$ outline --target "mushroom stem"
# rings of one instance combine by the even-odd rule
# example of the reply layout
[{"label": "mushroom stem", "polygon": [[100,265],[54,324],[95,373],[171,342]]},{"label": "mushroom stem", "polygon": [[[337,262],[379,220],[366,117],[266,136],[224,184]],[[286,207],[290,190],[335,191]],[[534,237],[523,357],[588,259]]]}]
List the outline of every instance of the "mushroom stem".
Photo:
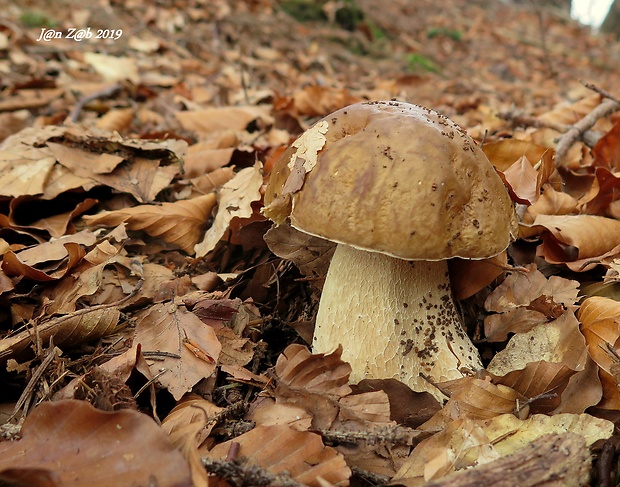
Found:
[{"label": "mushroom stem", "polygon": [[320,353],[331,352],[341,343],[344,349],[342,358],[352,366],[351,382],[357,382],[365,378],[396,378],[409,385],[415,391],[427,391],[438,397],[443,397],[438,390],[421,377],[420,373],[437,383],[462,377],[482,368],[478,352],[464,331],[452,298],[448,272],[447,261],[406,261],[379,253],[360,250],[339,243],[332,259],[323,290],[315,327],[313,346],[314,351]]}]

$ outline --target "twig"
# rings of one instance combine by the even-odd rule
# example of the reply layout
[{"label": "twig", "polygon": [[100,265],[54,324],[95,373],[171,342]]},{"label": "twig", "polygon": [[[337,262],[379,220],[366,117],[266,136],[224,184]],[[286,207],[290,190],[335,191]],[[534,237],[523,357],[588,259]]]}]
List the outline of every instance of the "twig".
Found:
[{"label": "twig", "polygon": [[62,352],[58,347],[52,346],[48,354],[33,374],[27,385],[16,404],[13,411],[12,415],[8,418],[7,422],[14,418],[22,407],[28,402],[34,392],[37,384],[45,371],[53,361],[55,358],[59,357]]},{"label": "twig", "polygon": [[584,85],[583,86],[597,93],[606,98],[618,102],[616,103],[620,103],[619,99],[615,97],[607,91],[597,86],[592,83],[582,81],[580,82]]},{"label": "twig", "polygon": [[358,467],[353,466],[351,469],[353,475],[359,478],[372,485],[378,486],[387,485],[390,480],[390,477],[382,475],[380,475],[370,471],[364,470]]},{"label": "twig", "polygon": [[542,393],[532,397],[528,399],[525,402],[521,403],[517,400],[517,403],[513,412],[518,418],[520,412],[527,406],[528,406],[534,402],[539,400],[555,398],[557,397],[557,393],[549,392],[545,392],[547,393]]},{"label": "twig", "polygon": [[70,121],[74,124],[78,119],[80,114],[86,104],[98,98],[103,98],[112,96],[116,93],[121,89],[121,85],[117,83],[113,85],[81,98],[73,109],[69,117]]},{"label": "twig", "polygon": [[620,438],[617,436],[613,436],[606,440],[602,447],[600,455],[596,467],[597,477],[599,487],[612,487],[615,485],[615,481],[618,465],[614,460],[620,444]]},{"label": "twig", "polygon": [[169,370],[165,368],[162,370],[156,375],[144,384],[134,395],[134,399],[137,399],[144,391],[148,387],[152,384],[160,377]]},{"label": "twig", "polygon": [[[561,165],[570,148],[574,143],[583,138],[584,134],[595,125],[598,120],[620,110],[620,103],[611,99],[606,99],[588,114],[569,128],[558,140],[556,148],[556,164]],[[594,144],[587,143],[588,146],[593,146]]]},{"label": "twig", "polygon": [[380,444],[401,445],[413,446],[429,436],[435,433],[435,431],[426,431],[416,430],[400,426],[389,428],[383,428],[372,431],[342,431],[315,429],[311,431],[319,433],[326,442],[336,442],[350,444],[357,444],[363,442],[370,445]]},{"label": "twig", "polygon": [[216,460],[209,458],[202,458],[201,460],[208,472],[213,474],[230,482],[236,487],[261,487],[265,486],[276,487],[303,487],[305,484],[300,483],[292,479],[288,473],[281,473],[275,474],[257,465],[253,465],[237,460],[232,461]]}]

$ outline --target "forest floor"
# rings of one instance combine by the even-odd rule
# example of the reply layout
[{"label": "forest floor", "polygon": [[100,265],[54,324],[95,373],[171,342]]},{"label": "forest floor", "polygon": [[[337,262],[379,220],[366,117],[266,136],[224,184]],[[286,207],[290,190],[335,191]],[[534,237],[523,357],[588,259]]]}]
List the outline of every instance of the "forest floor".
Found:
[{"label": "forest floor", "polygon": [[[100,1],[89,5],[69,0],[0,1],[0,430],[0,481],[29,486],[182,485],[210,486],[449,485],[552,485],[616,485],[620,447],[620,302],[620,43],[595,33],[555,9],[487,0],[421,0],[240,0]],[[325,355],[310,353],[314,322],[333,245],[275,232],[261,211],[265,186],[276,161],[289,144],[319,119],[345,106],[367,100],[397,100],[430,107],[456,121],[478,143],[498,171],[518,211],[519,235],[506,252],[491,261],[451,263],[451,278],[463,320],[486,366],[478,374],[432,386],[434,393],[415,392],[397,380],[381,378],[348,384],[350,369],[337,352]]]}]

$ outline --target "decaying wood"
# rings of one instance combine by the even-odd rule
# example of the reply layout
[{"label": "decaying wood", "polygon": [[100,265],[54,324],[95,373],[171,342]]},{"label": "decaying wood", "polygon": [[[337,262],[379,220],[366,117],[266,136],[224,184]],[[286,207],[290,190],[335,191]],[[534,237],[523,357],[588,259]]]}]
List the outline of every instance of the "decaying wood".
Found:
[{"label": "decaying wood", "polygon": [[473,487],[483,485],[492,485],[496,487],[509,487],[517,485],[521,487],[576,487],[589,485],[591,459],[589,450],[585,443],[583,436],[573,433],[564,433],[560,434],[550,434],[542,436],[517,452],[494,461],[474,468],[459,471],[434,482],[427,483],[426,487]]}]

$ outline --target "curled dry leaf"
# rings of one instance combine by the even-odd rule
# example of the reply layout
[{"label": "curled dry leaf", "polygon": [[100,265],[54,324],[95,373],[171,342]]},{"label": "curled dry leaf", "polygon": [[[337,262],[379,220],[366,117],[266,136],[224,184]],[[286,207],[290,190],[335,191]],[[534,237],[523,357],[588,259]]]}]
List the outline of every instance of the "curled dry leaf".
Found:
[{"label": "curled dry leaf", "polygon": [[540,189],[537,184],[538,173],[533,167],[530,161],[524,155],[503,172],[503,178],[508,187],[512,200],[522,204],[530,205],[536,202],[540,193]]},{"label": "curled dry leaf", "polygon": [[225,234],[233,217],[248,218],[253,214],[252,202],[261,200],[260,189],[263,183],[263,178],[261,172],[261,166],[258,162],[251,168],[246,168],[238,172],[235,177],[226,183],[220,190],[218,198],[218,208],[215,220],[204,236],[203,240],[194,247],[197,257],[202,257],[215,248],[216,244]]},{"label": "curled dry leaf", "polygon": [[136,110],[132,107],[128,108],[112,109],[99,118],[96,124],[96,127],[102,130],[113,132],[124,132],[130,125],[134,117]]},{"label": "curled dry leaf", "polygon": [[507,339],[508,333],[518,333],[527,332],[537,325],[559,317],[563,314],[566,309],[573,307],[577,298],[579,282],[556,276],[552,276],[548,279],[537,269],[535,264],[530,264],[522,271],[517,269],[508,276],[487,298],[484,305],[486,310],[497,314],[485,317],[485,336],[488,341],[503,341]]},{"label": "curled dry leaf", "polygon": [[343,397],[351,393],[351,388],[347,385],[350,372],[350,365],[340,359],[342,351],[340,347],[331,354],[311,354],[305,346],[294,344],[288,346],[278,358],[275,368],[275,372],[281,384],[285,384],[289,387],[319,394],[325,394],[335,398]]},{"label": "curled dry leaf", "polygon": [[314,433],[297,431],[287,426],[258,426],[252,430],[232,440],[219,444],[205,455],[212,459],[219,460],[226,460],[233,442],[239,445],[238,456],[247,460],[242,466],[258,465],[272,474],[287,472],[295,481],[311,487],[321,487],[323,480],[335,486],[348,486],[351,472],[342,455],[334,449],[323,444],[320,436]]},{"label": "curled dry leaf", "polygon": [[459,300],[465,299],[475,294],[489,285],[499,276],[511,267],[507,263],[507,252],[505,251],[495,256],[490,258],[478,260],[455,258],[449,260],[448,265],[450,276],[450,281],[454,299]]},{"label": "curled dry leaf", "polygon": [[517,413],[523,417],[527,417],[529,409],[526,405],[519,411],[519,405],[525,405],[527,399],[524,395],[505,385],[493,383],[490,377],[480,379],[473,377],[464,377],[464,378],[442,384],[442,389],[451,393],[450,398],[444,406],[434,417],[424,424],[423,429],[429,429],[435,427],[442,427],[454,419],[460,418],[479,419],[489,419],[502,414]]},{"label": "curled dry leaf", "polygon": [[445,429],[418,444],[391,480],[394,484],[414,487],[421,485],[426,481],[438,479],[452,472],[468,466],[485,463],[496,459],[500,456],[494,449],[484,430],[483,423],[468,419],[458,419],[449,423]]},{"label": "curled dry leaf", "polygon": [[165,202],[160,205],[144,205],[113,211],[102,212],[96,215],[83,217],[88,224],[94,226],[116,226],[124,222],[130,230],[142,230],[153,237],[160,238],[165,241],[174,244],[188,253],[193,253],[194,245],[199,241],[203,234],[202,230],[205,226],[216,203],[216,197],[213,193],[188,200],[183,200],[170,203]]},{"label": "curled dry leaf", "polygon": [[[44,282],[55,281],[66,275],[80,263],[86,252],[80,244],[72,241],[70,237],[41,244],[35,247],[16,253],[9,251],[3,255],[1,268],[8,277],[22,276],[35,281]],[[94,243],[95,236],[91,234],[93,240],[89,243]]]},{"label": "curled dry leaf", "polygon": [[17,484],[38,487],[88,485],[92,487],[106,487],[112,485],[149,485],[154,482],[160,486],[191,486],[188,465],[154,421],[145,415],[131,410],[104,412],[97,410],[85,401],[66,400],[55,402],[46,402],[37,407],[26,419],[22,427],[20,441],[0,443],[0,478]]},{"label": "curled dry leaf", "polygon": [[[168,186],[179,170],[178,157],[185,151],[186,142],[172,140],[157,142],[142,140],[124,140],[117,135],[103,131],[101,137],[94,137],[71,128],[65,135],[65,140],[72,146],[48,142],[48,148],[59,163],[45,190],[45,198],[51,198],[66,190],[82,187],[88,189],[98,185],[108,186],[120,192],[131,194],[140,202],[152,202],[160,191]],[[122,152],[133,151],[134,155],[123,159],[111,153],[116,151]]]},{"label": "curled dry leaf", "polygon": [[595,178],[592,183],[590,190],[579,199],[579,212],[584,214],[603,215],[610,213],[610,206],[618,200],[620,192],[620,175],[614,173],[604,167],[597,167],[594,174]]},{"label": "curled dry leaf", "polygon": [[28,353],[29,347],[38,340],[46,347],[53,336],[53,344],[60,348],[65,349],[100,338],[115,332],[119,321],[120,312],[117,308],[105,306],[98,306],[91,308],[85,308],[74,313],[60,317],[55,317],[13,335],[0,340],[0,359],[5,360],[9,358],[19,358]]},{"label": "curled dry leaf", "polygon": [[533,224],[534,227],[540,227],[543,242],[537,249],[537,255],[542,256],[548,263],[565,263],[572,271],[581,272],[591,269],[605,259],[610,259],[620,253],[620,221],[600,216],[590,215],[569,215],[563,216],[538,214]]},{"label": "curled dry leaf", "polygon": [[579,330],[579,324],[571,311],[565,313],[552,322],[536,326],[529,332],[516,334],[508,343],[507,347],[493,358],[486,370],[497,376],[493,382],[506,385],[518,391],[529,399],[535,398],[539,395],[553,393],[557,396],[539,398],[531,405],[533,412],[548,412],[559,408],[563,411],[580,412],[600,401],[601,389],[591,366],[588,365],[588,357],[585,341]]},{"label": "curled dry leaf", "polygon": [[346,90],[317,85],[312,85],[295,92],[292,97],[275,98],[274,103],[274,109],[280,113],[286,113],[301,121],[301,117],[322,117],[348,105],[362,101],[362,99],[352,95]]},{"label": "curled dry leaf", "polygon": [[351,369],[349,364],[343,362],[340,358],[342,351],[341,347],[331,354],[311,354],[306,347],[294,344],[287,347],[278,359],[275,368],[275,372],[277,379],[277,386],[274,392],[277,403],[293,404],[302,407],[310,413],[313,419],[313,428],[329,429],[339,414],[338,399],[351,394],[351,389],[348,385],[348,380]]},{"label": "curled dry leaf", "polygon": [[[304,232],[299,231],[287,223],[271,227],[264,236],[264,238],[270,250],[279,257],[292,261],[303,274],[308,277],[320,277],[324,280],[332,257],[336,247],[335,243],[328,240],[310,235]],[[318,283],[315,281],[310,281],[314,284]]]},{"label": "curled dry leaf", "polygon": [[194,487],[205,487],[209,486],[208,476],[201,462],[198,448],[209,435],[216,423],[214,419],[223,409],[196,395],[188,394],[175,406],[162,423],[161,429],[168,434],[172,443],[180,450],[190,465]]},{"label": "curled dry leaf", "polygon": [[191,111],[178,111],[174,114],[185,130],[190,130],[199,134],[205,134],[210,135],[214,132],[228,130],[243,131],[252,121],[259,120],[265,125],[271,125],[274,121],[273,117],[270,113],[270,108],[266,106],[229,106],[225,107],[217,107]]},{"label": "curled dry leaf", "polygon": [[481,148],[487,157],[494,166],[501,171],[505,171],[512,166],[516,162],[523,157],[530,161],[536,163],[541,160],[546,153],[552,153],[549,149],[528,141],[516,139],[506,139],[485,143]]},{"label": "curled dry leaf", "polygon": [[617,365],[620,361],[618,357],[620,350],[620,302],[608,298],[593,296],[584,300],[579,310],[578,317],[581,322],[581,330],[585,338],[590,356],[600,368],[599,374],[603,389],[603,399],[598,406],[610,409],[620,409],[620,378],[617,372]]},{"label": "curled dry leaf", "polygon": [[144,353],[149,352],[154,355],[161,351],[161,359],[155,360],[147,360],[153,375],[159,375],[158,381],[178,400],[194,386],[198,381],[211,375],[215,369],[221,349],[221,346],[213,329],[203,324],[198,317],[182,308],[170,303],[155,305],[140,315],[136,328],[135,342],[141,344]]},{"label": "curled dry leaf", "polygon": [[536,414],[525,420],[520,420],[512,414],[505,414],[486,420],[458,419],[452,422],[441,432],[423,441],[414,449],[409,458],[393,478],[391,482],[413,487],[421,485],[421,480],[438,479],[453,471],[487,463],[501,457],[517,452],[545,434],[570,432],[580,435],[588,446],[600,439],[609,438],[613,433],[614,427],[612,422],[594,417],[587,414],[558,414],[554,416]]},{"label": "curled dry leaf", "polygon": [[[565,192],[557,191],[550,185],[546,185],[542,194],[534,204],[528,207],[522,219],[523,224],[532,224],[535,220],[537,215],[568,215],[574,212],[578,205],[578,201],[572,196]],[[519,229],[519,234],[522,239],[537,234],[537,229],[525,225],[521,225]]]}]

